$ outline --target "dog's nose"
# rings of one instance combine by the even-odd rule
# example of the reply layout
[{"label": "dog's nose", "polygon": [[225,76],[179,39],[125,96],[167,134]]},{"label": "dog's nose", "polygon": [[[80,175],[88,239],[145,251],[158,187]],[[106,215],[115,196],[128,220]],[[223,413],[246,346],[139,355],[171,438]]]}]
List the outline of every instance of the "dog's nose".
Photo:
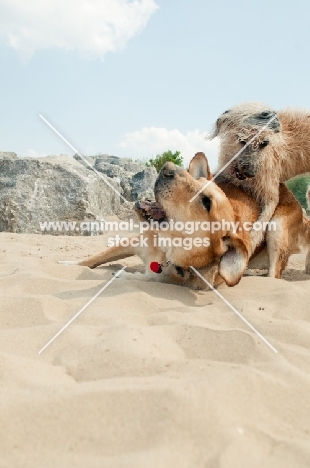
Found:
[{"label": "dog's nose", "polygon": [[171,162],[166,162],[162,169],[162,176],[165,178],[170,178],[170,179],[174,177],[175,173],[175,167],[173,163]]}]

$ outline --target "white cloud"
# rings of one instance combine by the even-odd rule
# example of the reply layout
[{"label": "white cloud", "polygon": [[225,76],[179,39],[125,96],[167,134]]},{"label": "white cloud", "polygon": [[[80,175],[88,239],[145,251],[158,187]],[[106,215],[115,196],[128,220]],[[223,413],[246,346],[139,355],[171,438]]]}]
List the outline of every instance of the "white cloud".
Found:
[{"label": "white cloud", "polygon": [[158,7],[154,0],[48,0],[0,0],[1,13],[0,20],[0,35],[6,39],[7,44],[14,48],[19,54],[23,61],[27,61],[37,49],[58,48],[69,50],[76,50],[84,57],[103,59],[106,52],[113,52],[123,48],[131,37],[139,33],[146,25],[151,16]]},{"label": "white cloud", "polygon": [[31,149],[28,149],[25,156],[28,157],[35,158],[46,157],[47,155],[46,153],[42,152],[40,152],[40,153],[35,150]]},{"label": "white cloud", "polygon": [[217,166],[217,158],[219,143],[217,138],[211,141],[206,140],[207,133],[202,133],[198,130],[189,131],[185,134],[177,130],[168,130],[165,128],[149,127],[145,127],[141,130],[125,134],[124,140],[118,146],[123,149],[124,155],[139,158],[150,158],[169,149],[173,151],[180,150],[186,164],[188,164],[191,158],[199,151],[203,151],[207,155],[212,170],[214,171]]}]

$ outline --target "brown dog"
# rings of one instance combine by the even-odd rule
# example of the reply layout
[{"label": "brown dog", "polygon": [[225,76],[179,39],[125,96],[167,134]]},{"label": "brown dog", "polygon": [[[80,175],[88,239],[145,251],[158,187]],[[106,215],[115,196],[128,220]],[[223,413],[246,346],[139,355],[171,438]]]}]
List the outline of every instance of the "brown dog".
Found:
[{"label": "brown dog", "polygon": [[[209,283],[216,285],[224,280],[229,286],[237,285],[248,264],[251,248],[250,231],[242,228],[245,223],[254,223],[259,218],[259,206],[251,197],[242,190],[232,185],[210,183],[192,203],[188,201],[212,178],[204,153],[198,153],[191,161],[188,172],[172,163],[166,163],[159,174],[155,186],[155,193],[157,202],[164,212],[164,221],[168,223],[172,220],[185,225],[189,221],[195,225],[195,230],[191,233],[170,228],[166,230],[147,230],[144,234],[149,242],[147,247],[140,245],[139,237],[133,237],[135,245],[111,247],[101,253],[78,262],[60,262],[64,263],[73,263],[92,268],[105,263],[137,254],[146,264],[145,278],[187,285],[194,288],[206,288],[206,284],[193,273],[191,266],[196,268]],[[279,278],[287,263],[290,254],[298,252],[302,245],[310,244],[310,222],[304,218],[299,204],[286,187],[282,185],[280,191],[280,202],[273,217],[277,230],[267,232],[267,242],[270,261],[270,275]],[[162,272],[154,273],[150,267],[151,263],[160,265]],[[209,223],[218,229],[206,231],[201,222]],[[193,247],[185,250],[184,245],[189,238]],[[263,242],[256,251],[255,255],[265,248]],[[159,246],[159,239],[171,240]],[[145,220],[145,210],[140,216]],[[308,254],[309,267],[310,271],[310,258]],[[172,243],[177,239],[178,243]]]},{"label": "brown dog", "polygon": [[[256,103],[244,103],[232,108],[221,115],[217,120],[214,131],[209,138],[220,137],[221,143],[219,161],[219,169],[223,168],[269,121],[270,123],[223,172],[226,181],[242,188],[258,201],[261,211],[259,219],[262,223],[270,221],[279,201],[279,184],[299,174],[310,171],[310,113],[299,110],[284,110],[277,112],[262,104]],[[263,232],[251,232],[252,240],[252,251],[262,242]]]}]

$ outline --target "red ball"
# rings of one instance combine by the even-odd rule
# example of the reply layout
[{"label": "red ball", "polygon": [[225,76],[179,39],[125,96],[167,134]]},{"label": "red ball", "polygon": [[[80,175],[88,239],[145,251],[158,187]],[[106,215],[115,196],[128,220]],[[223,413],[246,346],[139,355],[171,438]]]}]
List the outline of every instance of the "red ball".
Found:
[{"label": "red ball", "polygon": [[157,262],[151,262],[150,265],[150,270],[154,272],[155,273],[161,273],[162,271],[161,265]]}]

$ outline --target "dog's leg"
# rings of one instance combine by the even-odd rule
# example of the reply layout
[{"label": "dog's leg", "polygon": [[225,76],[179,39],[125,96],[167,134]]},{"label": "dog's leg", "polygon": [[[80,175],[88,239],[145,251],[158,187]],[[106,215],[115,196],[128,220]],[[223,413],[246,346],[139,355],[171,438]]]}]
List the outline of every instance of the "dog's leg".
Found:
[{"label": "dog's leg", "polygon": [[[57,263],[70,264],[76,264],[80,266],[86,266],[92,269],[98,266],[107,262],[123,259],[127,257],[132,256],[136,254],[136,247],[132,247],[131,243],[126,247],[120,246],[116,246],[110,247],[103,251],[93,256],[84,259],[80,261],[63,261]],[[139,239],[138,237],[136,238],[130,238],[133,239]]]},{"label": "dog's leg", "polygon": [[310,246],[309,246],[306,258],[305,266],[305,270],[306,274],[310,275]]},{"label": "dog's leg", "polygon": [[286,225],[284,225],[284,220],[280,218],[273,218],[273,220],[276,224],[276,230],[274,231],[271,230],[267,232],[267,248],[269,259],[269,271],[268,276],[274,278],[281,278],[282,273],[287,265],[290,253],[289,246],[288,234],[288,230]]},{"label": "dog's leg", "polygon": [[254,253],[256,247],[260,245],[266,233],[266,226],[273,216],[280,199],[279,176],[272,168],[270,160],[265,158],[263,164],[258,165],[258,170],[254,179],[251,179],[253,186],[249,187],[250,191],[255,197],[261,208],[261,212],[257,221],[258,230],[251,229],[251,254]]},{"label": "dog's leg", "polygon": [[273,277],[279,279],[281,279],[283,271],[284,271],[288,263],[289,257],[289,253],[286,249],[281,249],[278,253],[278,254],[275,265],[274,271],[274,275],[271,275],[269,270],[269,277]]},{"label": "dog's leg", "polygon": [[305,272],[310,275],[310,220],[308,220],[304,215],[303,217],[303,229],[305,241],[305,245],[308,250],[307,253],[305,265]]},{"label": "dog's leg", "polygon": [[250,234],[251,238],[251,255],[253,254],[257,246],[261,244],[264,238],[267,223],[270,221],[277,206],[279,201],[279,195],[277,195],[277,199],[265,205],[257,221],[260,225],[261,229],[257,230],[252,230]]},{"label": "dog's leg", "polygon": [[[282,238],[281,240],[281,236],[282,235],[278,236],[278,232],[268,232],[266,237],[267,243],[267,249],[269,260],[269,269],[268,276],[272,278],[276,278],[277,273],[279,269],[279,263],[281,244]],[[278,223],[277,226],[278,228]]]},{"label": "dog's leg", "polygon": [[135,255],[135,248],[130,245],[126,247],[118,246],[111,247],[106,250],[78,262],[78,265],[83,266],[87,266],[92,269],[98,266],[107,262],[123,259],[127,257]]}]

